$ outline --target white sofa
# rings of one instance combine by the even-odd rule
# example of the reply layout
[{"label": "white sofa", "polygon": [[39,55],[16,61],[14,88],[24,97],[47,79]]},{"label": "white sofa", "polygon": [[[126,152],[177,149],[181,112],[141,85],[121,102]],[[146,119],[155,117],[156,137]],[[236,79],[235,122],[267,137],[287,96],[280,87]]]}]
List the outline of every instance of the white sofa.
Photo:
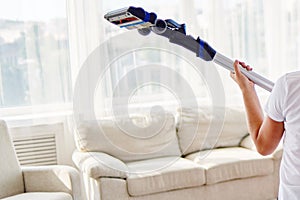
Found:
[{"label": "white sofa", "polygon": [[[211,200],[248,200],[276,199],[278,189],[278,174],[280,161],[283,149],[278,149],[272,155],[262,156],[257,153],[250,137],[247,133],[247,128],[244,111],[240,109],[228,108],[216,108],[212,110],[207,108],[199,109],[179,109],[176,115],[158,113],[152,116],[150,122],[144,117],[105,119],[94,121],[84,121],[78,126],[76,136],[77,149],[73,154],[73,161],[82,173],[88,200],[119,200],[132,199],[136,200],[157,199],[192,200],[196,199]],[[133,123],[137,126],[137,130],[131,129]]]},{"label": "white sofa", "polygon": [[20,167],[19,163],[16,156],[7,126],[5,121],[0,120],[0,156],[1,160],[0,165],[0,199],[5,200],[82,200],[83,198],[81,191],[80,177],[78,171],[72,167],[59,165],[44,166]]}]

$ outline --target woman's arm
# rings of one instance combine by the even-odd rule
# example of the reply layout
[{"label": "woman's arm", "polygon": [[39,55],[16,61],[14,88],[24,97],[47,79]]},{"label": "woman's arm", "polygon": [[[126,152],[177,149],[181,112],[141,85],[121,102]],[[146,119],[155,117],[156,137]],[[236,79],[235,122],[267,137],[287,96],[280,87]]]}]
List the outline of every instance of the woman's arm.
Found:
[{"label": "woman's arm", "polygon": [[258,152],[263,155],[267,155],[272,153],[275,150],[281,139],[284,131],[284,122],[279,122],[272,120],[269,116],[264,117],[263,111],[261,107],[260,102],[254,87],[254,83],[252,82],[245,76],[240,72],[239,65],[240,64],[248,70],[251,70],[250,66],[246,65],[243,63],[235,60],[234,67],[235,71],[230,74],[231,76],[239,86],[242,92],[245,107],[247,115],[247,120],[250,134],[256,146]]}]

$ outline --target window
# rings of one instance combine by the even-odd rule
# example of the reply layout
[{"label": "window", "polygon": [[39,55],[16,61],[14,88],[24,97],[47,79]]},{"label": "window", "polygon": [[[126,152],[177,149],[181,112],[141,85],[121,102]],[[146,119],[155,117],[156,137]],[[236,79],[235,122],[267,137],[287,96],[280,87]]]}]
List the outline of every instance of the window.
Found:
[{"label": "window", "polygon": [[68,31],[66,12],[66,2],[59,0],[47,0],[43,1],[33,0],[12,0],[8,1],[1,1],[0,12],[0,108],[7,108],[25,106],[32,106],[50,104],[57,104],[70,102],[71,98],[71,90],[69,50]]},{"label": "window", "polygon": [[[14,0],[6,1],[2,0],[0,8],[0,108],[6,108],[68,103],[72,98],[72,85],[76,80],[76,76],[82,64],[93,50],[104,41],[125,31],[107,22],[102,18],[106,12],[126,6],[139,6],[156,13],[163,19],[171,18],[180,23],[187,23],[187,33],[196,37],[199,36],[211,44],[217,50],[227,56],[241,59],[252,65],[255,71],[274,81],[286,72],[297,70],[300,63],[300,34],[298,30],[300,25],[300,3],[296,0],[283,1],[279,0],[270,1],[250,0],[203,0],[186,2],[186,0],[166,0],[158,3],[150,0],[141,1],[135,0],[126,1],[110,0],[101,1],[97,0],[86,1],[60,0]],[[182,59],[165,53],[147,50],[124,56],[109,69],[97,97],[106,103],[101,102],[100,110],[106,109],[112,98],[114,88],[129,71],[148,63],[167,65],[180,74],[189,81],[197,97],[209,99],[209,92],[206,87],[205,81],[213,79],[210,72],[202,71],[203,78],[196,77],[194,71]],[[131,103],[136,104],[164,101],[167,105],[174,96],[165,88],[154,84],[140,87],[132,93]],[[222,79],[226,95],[226,102],[243,103],[234,99],[241,97],[237,87],[229,77],[228,71],[220,67],[216,67]],[[155,82],[160,82],[162,75],[154,72],[150,75]],[[170,76],[170,82],[182,86],[179,80]],[[117,47],[109,46],[112,54],[118,51]],[[149,78],[149,74],[144,74],[136,78]],[[217,87],[215,93],[219,92]]]}]

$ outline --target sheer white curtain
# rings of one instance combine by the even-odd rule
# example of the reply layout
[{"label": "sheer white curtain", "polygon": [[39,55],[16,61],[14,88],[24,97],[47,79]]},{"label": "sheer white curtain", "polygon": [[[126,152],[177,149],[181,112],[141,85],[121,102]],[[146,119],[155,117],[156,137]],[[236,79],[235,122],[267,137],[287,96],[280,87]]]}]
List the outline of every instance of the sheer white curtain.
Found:
[{"label": "sheer white curtain", "polygon": [[[300,34],[298,30],[300,26],[300,3],[296,0],[283,1],[279,0],[233,0],[229,1],[211,0],[169,0],[158,2],[148,0],[142,2],[133,0],[124,2],[113,0],[98,1],[94,0],[87,1],[81,0],[68,0],[70,47],[72,68],[78,71],[88,56],[104,42],[107,55],[101,55],[113,59],[124,48],[139,40],[137,36],[130,41],[120,41],[121,45],[103,41],[118,38],[118,35],[123,34],[127,31],[114,26],[103,19],[105,13],[112,10],[132,5],[142,7],[149,11],[156,12],[161,19],[171,18],[181,23],[187,23],[187,33],[196,37],[199,36],[208,42],[218,51],[229,57],[243,60],[251,65],[256,72],[274,81],[286,72],[298,69],[300,55]],[[199,104],[211,104],[212,92],[217,94],[223,91],[226,95],[224,101],[228,104],[242,105],[242,99],[237,87],[229,77],[229,72],[218,66],[208,66],[215,68],[218,72],[219,77],[214,77],[206,66],[196,66],[201,70],[200,77],[195,76],[195,72],[190,63],[178,56],[170,55],[170,53],[161,51],[157,52],[152,49],[141,51],[133,51],[122,56],[114,62],[112,67],[107,70],[105,78],[99,83],[98,92],[90,91],[97,100],[93,101],[101,116],[111,115],[112,98],[119,83],[132,70],[144,65],[153,65],[157,64],[170,67],[188,80],[188,84],[192,89]],[[126,98],[128,106],[146,107],[154,102],[165,107],[176,107],[178,98],[170,89],[156,84],[141,85],[134,91],[129,94],[130,98]],[[221,78],[223,87],[208,88],[208,80]],[[123,83],[129,87],[132,79],[136,79],[134,83],[138,84],[142,76],[147,80],[147,74],[137,74]],[[169,75],[170,81],[179,87],[183,87],[177,76]],[[165,78],[161,71],[148,76],[154,76],[154,81],[161,82],[161,78]],[[258,91],[262,97],[267,97],[268,93],[258,88]],[[77,79],[77,73],[73,73],[73,79]],[[177,54],[185,55],[183,50]]]},{"label": "sheer white curtain", "polygon": [[265,21],[265,38],[266,52],[267,64],[269,67],[269,73],[273,78],[277,78],[281,75],[286,72],[293,71],[299,69],[300,63],[300,30],[299,32],[300,24],[300,2],[295,0],[283,1],[278,0],[274,1],[268,0],[264,1],[264,5],[265,11],[264,15]]},{"label": "sheer white curtain", "polygon": [[78,71],[87,57],[104,39],[104,27],[102,23],[102,18],[103,13],[102,6],[102,1],[96,0],[87,0],[89,1],[81,0],[67,0],[68,25],[69,33],[70,48],[72,71],[72,76],[75,81]]}]

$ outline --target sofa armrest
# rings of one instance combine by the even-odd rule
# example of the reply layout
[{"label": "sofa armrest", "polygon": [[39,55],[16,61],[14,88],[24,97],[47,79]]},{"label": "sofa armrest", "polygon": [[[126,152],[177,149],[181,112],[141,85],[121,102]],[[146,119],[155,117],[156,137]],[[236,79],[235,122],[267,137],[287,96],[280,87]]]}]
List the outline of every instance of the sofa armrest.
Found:
[{"label": "sofa armrest", "polygon": [[22,167],[22,171],[24,179],[25,192],[64,192],[68,193],[72,195],[74,200],[78,200],[82,199],[80,176],[77,170],[71,167],[67,166],[57,165],[47,166]]},{"label": "sofa armrest", "polygon": [[[256,151],[256,147],[250,135],[247,136],[241,141],[240,146],[246,148],[250,150]],[[281,159],[283,151],[283,147],[282,142],[281,140],[277,147],[271,155],[272,155],[273,159],[277,160]]]},{"label": "sofa armrest", "polygon": [[240,143],[240,146],[247,149],[251,150],[256,151],[256,147],[250,135],[246,135],[248,136],[244,137]]},{"label": "sofa armrest", "polygon": [[75,150],[72,157],[73,161],[78,168],[84,173],[85,173],[90,177],[96,179],[102,177],[106,177],[123,178],[123,179],[127,178],[128,170],[128,168],[126,164],[120,160],[116,158],[105,153],[99,152],[81,152],[77,150]]},{"label": "sofa armrest", "polygon": [[277,147],[272,154],[273,158],[276,160],[280,160],[282,158],[283,150],[283,146],[282,139],[281,141]]}]

